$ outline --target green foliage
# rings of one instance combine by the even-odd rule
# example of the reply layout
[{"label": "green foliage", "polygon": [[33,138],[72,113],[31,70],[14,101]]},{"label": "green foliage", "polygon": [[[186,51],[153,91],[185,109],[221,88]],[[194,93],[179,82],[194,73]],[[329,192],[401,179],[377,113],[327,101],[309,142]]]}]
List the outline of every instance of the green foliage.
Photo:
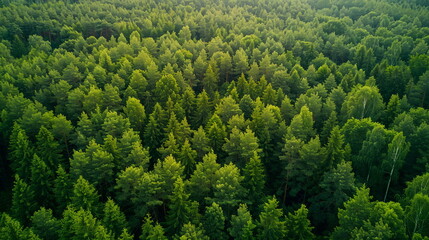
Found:
[{"label": "green foliage", "polygon": [[42,208],[34,213],[31,218],[31,228],[34,232],[35,233],[42,238],[47,240],[51,240],[58,239],[59,237],[59,231],[61,226],[61,222],[54,217],[53,218],[52,210],[48,209],[46,209],[42,207]]},{"label": "green foliage", "polygon": [[70,202],[73,207],[77,209],[81,208],[87,211],[95,213],[98,213],[99,209],[99,196],[94,186],[90,184],[90,183],[81,176],[77,179],[77,180],[73,186],[73,190],[71,195],[70,198]]},{"label": "green foliage", "polygon": [[237,215],[232,215],[231,220],[231,226],[228,230],[230,234],[234,239],[245,240],[250,240],[255,238],[253,232],[256,226],[252,221],[252,217],[250,213],[247,208],[247,204],[240,204],[240,205],[237,211]]},{"label": "green foliage", "polygon": [[275,198],[271,198],[263,205],[263,209],[259,216],[258,229],[258,238],[263,239],[282,239],[286,237],[287,230],[286,228],[285,221],[282,221],[283,215],[282,210],[277,208],[278,206],[278,202]]},{"label": "green foliage", "polygon": [[[0,10],[0,210],[4,213],[0,222],[0,239],[132,239],[141,235],[141,239],[301,239],[423,239],[427,236],[427,173],[429,169],[429,17],[427,0],[380,0],[248,1],[168,0],[160,1],[114,0],[106,1],[72,0],[68,1],[2,0]],[[278,203],[266,197],[274,196],[282,200]],[[280,209],[291,211],[285,218]]]},{"label": "green foliage", "polygon": [[114,236],[120,236],[124,229],[126,230],[127,228],[127,222],[125,216],[121,211],[119,207],[113,200],[109,199],[108,199],[104,206],[103,213],[103,217],[101,221],[103,225],[107,230],[111,231]]},{"label": "green foliage", "polygon": [[227,239],[227,237],[224,231],[225,225],[225,217],[222,209],[219,205],[214,202],[211,206],[206,207],[206,209],[202,220],[206,235],[211,239]]},{"label": "green foliage", "polygon": [[178,232],[184,224],[189,222],[191,219],[193,211],[192,207],[192,203],[189,199],[189,195],[185,191],[185,186],[183,180],[179,177],[174,183],[174,188],[172,194],[170,198],[169,210],[167,216],[167,220],[166,224],[168,225],[167,231],[172,234]]},{"label": "green foliage", "polygon": [[316,237],[315,236],[312,232],[313,227],[311,227],[310,222],[307,218],[308,212],[308,211],[305,205],[301,205],[301,206],[298,210],[293,213],[289,213],[287,217],[285,222],[287,230],[286,234],[286,238],[291,239],[313,239]]}]

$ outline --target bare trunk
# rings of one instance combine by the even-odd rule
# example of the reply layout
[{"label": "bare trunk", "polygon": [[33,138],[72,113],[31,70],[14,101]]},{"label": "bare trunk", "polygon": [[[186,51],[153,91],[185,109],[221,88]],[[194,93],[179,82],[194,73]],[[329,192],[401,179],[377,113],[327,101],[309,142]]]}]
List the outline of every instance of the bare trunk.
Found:
[{"label": "bare trunk", "polygon": [[392,169],[391,169],[388,183],[385,194],[384,198],[384,202],[386,201],[387,195],[389,190],[392,177],[396,162],[398,157],[399,151],[399,147],[397,146],[395,150],[395,155],[394,153],[393,160]]}]

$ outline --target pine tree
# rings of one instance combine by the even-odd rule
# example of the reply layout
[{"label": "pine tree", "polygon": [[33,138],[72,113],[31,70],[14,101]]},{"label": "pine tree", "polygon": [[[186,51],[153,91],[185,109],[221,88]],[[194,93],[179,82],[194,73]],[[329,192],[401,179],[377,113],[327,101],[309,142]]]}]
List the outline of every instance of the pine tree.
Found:
[{"label": "pine tree", "polygon": [[219,78],[216,72],[217,71],[214,71],[211,65],[209,65],[204,75],[204,77],[202,83],[204,89],[207,93],[209,96],[213,96],[214,93],[217,89]]},{"label": "pine tree", "polygon": [[35,234],[34,234],[32,230],[28,228],[24,230],[20,222],[6,214],[7,213],[2,213],[0,216],[0,239],[3,240],[19,240],[23,239],[30,240],[42,240]]},{"label": "pine tree", "polygon": [[143,133],[144,126],[143,126],[146,119],[145,109],[138,99],[131,97],[129,98],[128,98],[126,102],[126,106],[124,108],[124,112],[128,118],[130,122],[132,128],[136,131]]},{"label": "pine tree", "polygon": [[253,222],[252,217],[250,213],[247,208],[247,204],[240,204],[240,205],[237,211],[237,215],[232,215],[231,220],[231,226],[228,230],[230,234],[234,239],[241,240],[250,240],[255,239],[253,232],[256,226]]},{"label": "pine tree", "polygon": [[199,130],[194,131],[193,137],[191,140],[192,144],[192,148],[197,152],[197,159],[202,159],[202,157],[210,151],[209,142],[209,140],[203,127],[201,126],[197,129]]},{"label": "pine tree", "polygon": [[52,173],[50,169],[46,165],[35,153],[34,155],[31,167],[31,183],[30,187],[35,194],[35,198],[36,202],[43,206],[52,206],[52,183],[51,185],[52,179]]},{"label": "pine tree", "polygon": [[283,216],[282,210],[277,208],[278,206],[278,202],[275,198],[271,198],[264,204],[263,209],[259,216],[260,219],[258,223],[258,238],[261,239],[273,240],[284,239],[286,235],[287,231],[285,221],[280,221]]},{"label": "pine tree", "polygon": [[10,139],[9,146],[9,152],[8,156],[10,163],[11,161],[11,166],[15,173],[19,175],[22,179],[27,180],[31,177],[31,163],[33,155],[33,150],[27,136],[25,132],[18,124],[14,124],[14,125]]},{"label": "pine tree", "polygon": [[166,140],[158,150],[159,153],[162,158],[164,158],[171,155],[171,156],[176,157],[179,155],[179,146],[173,133],[174,132],[170,132],[167,139]]},{"label": "pine tree", "polygon": [[132,240],[134,239],[134,235],[130,234],[127,229],[123,229],[122,233],[121,234],[118,238],[118,240]]},{"label": "pine tree", "polygon": [[86,180],[81,176],[77,179],[77,180],[73,187],[73,191],[70,198],[70,202],[73,207],[77,209],[81,208],[87,211],[93,212],[94,214],[98,213],[99,209],[99,196],[94,186],[92,185]]},{"label": "pine tree", "polygon": [[288,131],[296,137],[301,139],[302,140],[306,141],[310,139],[314,134],[313,124],[314,125],[313,115],[312,113],[307,106],[303,106],[301,109],[300,113],[296,115],[295,116],[292,120],[289,129],[288,127]]},{"label": "pine tree", "polygon": [[69,200],[71,195],[72,185],[69,174],[64,170],[64,168],[60,165],[57,170],[56,173],[57,177],[54,181],[54,187],[53,189],[55,198],[55,202],[57,207],[55,208],[56,212],[61,213],[65,208]]},{"label": "pine tree", "polygon": [[217,179],[214,185],[214,197],[210,201],[215,202],[222,206],[225,211],[228,217],[231,211],[235,207],[242,201],[246,194],[246,189],[243,188],[242,183],[244,177],[240,175],[240,171],[232,162],[218,169],[215,174]]},{"label": "pine tree", "polygon": [[42,207],[42,208],[34,213],[31,218],[31,228],[34,232],[36,234],[42,238],[48,240],[54,240],[59,238],[60,223],[61,222],[54,217],[53,218],[52,210],[48,209],[46,209]]},{"label": "pine tree", "polygon": [[192,174],[189,180],[189,187],[192,198],[196,200],[200,203],[204,202],[206,197],[213,197],[213,189],[217,179],[217,175],[216,172],[220,169],[220,165],[216,161],[217,157],[212,151],[203,157],[203,161],[198,163],[195,170]]},{"label": "pine tree", "polygon": [[202,220],[206,235],[211,239],[217,239],[221,240],[223,239],[227,239],[227,237],[224,231],[225,225],[225,217],[222,209],[217,203],[213,202],[211,206],[206,207],[205,213]]},{"label": "pine tree", "polygon": [[298,210],[293,213],[289,213],[287,218],[286,219],[286,229],[287,227],[286,237],[287,239],[308,240],[315,239],[315,235],[312,233],[313,227],[311,227],[310,222],[307,217],[308,213],[308,211],[305,205],[301,205],[301,206]]},{"label": "pine tree", "polygon": [[192,220],[192,213],[192,204],[189,198],[189,194],[185,192],[185,186],[183,181],[179,176],[174,184],[174,188],[172,194],[170,198],[171,201],[169,205],[169,210],[166,217],[167,221],[166,222],[167,227],[168,225],[167,231],[173,234],[179,231],[183,225],[183,224],[187,223]]},{"label": "pine tree", "polygon": [[210,238],[205,235],[203,230],[199,227],[198,227],[191,223],[188,223],[183,225],[182,229],[180,234],[181,234],[179,239],[194,240],[209,240]]},{"label": "pine tree", "polygon": [[61,154],[61,149],[58,143],[54,138],[53,134],[43,126],[42,126],[39,131],[36,137],[36,145],[35,152],[40,158],[48,167],[52,171],[57,168],[58,164],[63,163],[63,157]]},{"label": "pine tree", "polygon": [[265,171],[264,167],[258,154],[255,150],[252,157],[246,164],[243,170],[244,181],[243,182],[243,187],[249,191],[249,195],[248,196],[251,204],[256,207],[260,205],[264,198],[265,184],[266,180]]},{"label": "pine tree", "polygon": [[17,175],[15,175],[15,179],[14,184],[12,191],[12,201],[11,212],[12,216],[25,225],[28,223],[29,218],[37,208],[37,205],[35,199],[34,192],[30,186],[22,179]]},{"label": "pine tree", "polygon": [[108,199],[104,206],[103,215],[101,222],[105,228],[112,232],[114,236],[119,237],[124,230],[126,231],[127,227],[127,222],[125,216],[121,211],[119,207],[112,199]]},{"label": "pine tree", "polygon": [[244,132],[240,132],[237,128],[233,128],[229,139],[226,139],[226,141],[222,148],[228,155],[227,159],[237,165],[238,167],[243,168],[250,158],[254,156],[254,152],[258,153],[262,151],[259,148],[258,141],[253,132],[249,128]]},{"label": "pine tree", "polygon": [[344,146],[344,136],[340,131],[339,127],[335,126],[332,130],[326,147],[327,154],[326,163],[326,169],[330,169],[338,164],[343,160],[344,160],[346,152],[345,153]]},{"label": "pine tree", "polygon": [[204,89],[197,97],[196,103],[196,107],[195,118],[193,121],[193,126],[198,126],[205,125],[210,118],[211,118],[211,110],[212,108],[210,104],[209,98],[206,91]]},{"label": "pine tree", "polygon": [[187,178],[188,177],[193,173],[193,172],[195,168],[195,161],[197,156],[197,152],[191,148],[191,146],[187,138],[181,148],[180,152],[178,154],[178,159],[181,163],[182,166],[184,166],[184,172]]}]

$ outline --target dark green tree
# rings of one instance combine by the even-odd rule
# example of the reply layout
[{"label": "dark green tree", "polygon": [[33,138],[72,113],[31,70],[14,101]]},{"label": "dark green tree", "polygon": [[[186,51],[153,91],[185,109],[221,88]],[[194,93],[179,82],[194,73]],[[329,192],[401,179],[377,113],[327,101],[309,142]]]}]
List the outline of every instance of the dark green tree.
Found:
[{"label": "dark green tree", "polygon": [[227,239],[227,236],[224,231],[225,225],[225,217],[222,209],[217,203],[213,202],[211,206],[207,206],[203,217],[202,220],[206,235],[211,239]]},{"label": "dark green tree", "polygon": [[19,177],[19,175],[15,175],[15,179],[14,184],[12,191],[12,200],[11,213],[13,217],[24,224],[27,224],[30,216],[32,216],[33,212],[37,210],[37,203],[35,199],[34,191],[24,180]]},{"label": "dark green tree", "polygon": [[286,228],[285,221],[282,221],[283,215],[282,210],[278,208],[278,202],[274,197],[267,200],[267,202],[263,204],[263,209],[259,216],[258,227],[258,239],[268,239],[272,240],[283,239],[286,237],[287,230]]},{"label": "dark green tree", "polygon": [[297,239],[301,240],[308,239],[315,239],[315,235],[312,232],[313,228],[310,223],[310,222],[307,217],[308,213],[308,211],[305,205],[301,205],[301,207],[293,213],[288,213],[285,223],[287,231],[286,232],[286,238],[289,239]]}]

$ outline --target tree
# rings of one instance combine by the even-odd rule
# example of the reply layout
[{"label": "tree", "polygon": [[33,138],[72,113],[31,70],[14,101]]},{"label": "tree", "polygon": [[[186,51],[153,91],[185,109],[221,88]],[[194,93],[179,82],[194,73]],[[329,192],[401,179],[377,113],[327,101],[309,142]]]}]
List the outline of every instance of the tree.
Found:
[{"label": "tree", "polygon": [[313,227],[311,227],[310,222],[307,217],[308,213],[306,206],[302,204],[300,208],[293,213],[289,213],[286,219],[285,223],[287,231],[286,230],[286,235],[285,235],[287,239],[298,239],[302,240],[307,239],[315,239],[315,235],[312,233]]},{"label": "tree", "polygon": [[173,99],[173,94],[175,94],[179,93],[179,87],[177,83],[176,79],[172,74],[168,74],[163,76],[156,82],[155,92],[156,100],[160,103],[164,103],[167,101],[168,97],[172,97]]},{"label": "tree", "polygon": [[42,238],[48,240],[55,240],[59,238],[60,223],[61,222],[54,217],[53,218],[52,210],[48,209],[46,209],[42,207],[42,208],[34,213],[31,217],[31,228],[34,232],[36,234]]},{"label": "tree", "polygon": [[[308,193],[315,186],[317,181],[319,181],[320,173],[320,165],[324,162],[325,156],[324,149],[321,147],[319,139],[317,135],[316,138],[311,139],[307,144],[303,144],[301,149],[296,149],[292,149],[291,155],[292,154],[286,167],[287,172],[288,186],[290,182],[290,190],[289,194],[292,196],[297,196],[301,192]],[[298,150],[299,158],[297,159],[293,155],[295,150]],[[294,144],[293,140],[290,144]],[[291,145],[292,148],[295,146]]]},{"label": "tree", "polygon": [[210,65],[209,65],[204,75],[204,77],[202,83],[203,88],[204,88],[209,96],[213,96],[214,93],[217,89],[219,78],[216,70],[213,70],[212,66]]},{"label": "tree", "polygon": [[36,145],[35,152],[40,158],[52,171],[57,168],[58,164],[62,163],[63,157],[61,154],[61,149],[59,144],[54,138],[53,134],[43,126],[42,126],[39,131],[36,137],[37,141],[36,140]]},{"label": "tree", "polygon": [[345,159],[346,152],[344,148],[344,136],[340,131],[339,127],[335,126],[332,130],[326,147],[327,156],[326,161],[326,168],[329,169],[333,168],[335,166]]},{"label": "tree", "polygon": [[364,225],[365,220],[369,219],[374,206],[372,202],[370,202],[371,198],[369,194],[369,189],[364,187],[359,188],[353,198],[344,203],[344,209],[339,209],[338,216],[339,222],[339,226],[336,227],[332,235],[332,239],[350,239],[353,229],[357,229],[363,225]]},{"label": "tree", "polygon": [[69,208],[64,211],[62,222],[61,220],[60,240],[64,240],[68,239],[72,240],[85,239],[112,239],[112,237],[108,234],[106,229],[102,226],[92,214],[91,212],[83,209],[77,211],[73,208]]},{"label": "tree", "polygon": [[428,222],[429,216],[427,213],[429,212],[429,196],[421,193],[416,193],[410,202],[410,205],[406,207],[406,213],[407,227],[409,235],[412,236],[418,232],[424,236],[429,236],[428,226]]},{"label": "tree", "polygon": [[31,165],[31,178],[30,176],[31,183],[30,187],[35,194],[35,198],[36,202],[42,206],[51,206],[53,198],[52,197],[52,186],[51,182],[53,178],[51,170],[45,164],[35,153]]},{"label": "tree", "polygon": [[169,211],[168,212],[166,218],[167,231],[173,234],[179,231],[184,224],[190,222],[194,216],[193,215],[192,203],[189,199],[189,194],[185,192],[185,186],[183,181],[181,177],[178,177],[174,184],[174,188],[171,196],[170,197]]},{"label": "tree", "polygon": [[258,141],[253,132],[248,127],[245,132],[240,132],[235,126],[230,135],[229,139],[226,139],[224,144],[222,148],[228,155],[227,160],[236,164],[239,168],[243,168],[250,159],[254,154],[254,152],[258,153],[262,151],[259,148]]},{"label": "tree", "polygon": [[121,109],[121,105],[122,99],[121,99],[118,87],[114,86],[110,85],[112,84],[107,84],[104,86],[103,99],[103,105],[108,108],[114,111],[119,111],[117,110]]},{"label": "tree", "polygon": [[160,224],[158,223],[154,224],[149,214],[144,218],[144,222],[142,226],[142,234],[140,237],[141,240],[167,240],[167,238],[164,234],[164,230]]},{"label": "tree", "polygon": [[86,212],[87,211],[93,212],[94,214],[98,213],[99,209],[99,196],[94,186],[92,185],[86,180],[81,176],[80,176],[75,183],[73,187],[73,191],[71,195],[70,200],[71,206],[72,206],[77,209],[83,208]]},{"label": "tree", "polygon": [[35,240],[42,240],[35,234],[34,234],[32,230],[28,228],[24,230],[20,222],[6,214],[7,213],[3,213],[0,217],[0,239],[5,240],[18,240],[22,239]]},{"label": "tree", "polygon": [[37,203],[35,200],[34,192],[32,188],[22,179],[17,175],[15,175],[15,179],[14,184],[12,191],[12,200],[11,213],[13,217],[24,224],[27,224],[29,218],[37,208]]},{"label": "tree", "polygon": [[410,144],[405,141],[405,138],[402,133],[397,133],[394,137],[392,141],[388,146],[388,153],[386,161],[383,162],[383,168],[389,171],[389,179],[387,185],[386,190],[383,201],[387,201],[386,200],[392,180],[395,180],[397,178],[399,170],[402,166],[407,153],[409,152]]},{"label": "tree", "polygon": [[203,127],[201,126],[197,129],[199,130],[194,131],[193,138],[191,139],[192,147],[197,153],[196,159],[202,159],[204,155],[208,153],[210,150],[209,144],[209,140]]},{"label": "tree", "polygon": [[25,132],[18,124],[14,124],[14,125],[10,139],[9,148],[9,161],[11,162],[11,166],[15,173],[24,179],[29,179],[31,175],[30,173],[31,169],[30,168],[33,155],[33,150],[30,144],[31,144]]},{"label": "tree", "polygon": [[63,212],[68,202],[71,195],[72,187],[72,182],[71,182],[69,174],[65,171],[63,167],[60,165],[57,170],[56,173],[57,177],[54,181],[54,187],[53,189],[55,198],[55,202],[57,207],[54,209],[56,209],[58,213]]},{"label": "tree", "polygon": [[196,199],[199,203],[203,203],[206,197],[213,197],[213,189],[218,177],[216,173],[220,168],[220,164],[216,163],[217,157],[213,152],[210,152],[204,156],[202,162],[197,163],[195,170],[190,177],[189,182],[189,187],[192,199]]},{"label": "tree", "polygon": [[201,227],[198,227],[191,223],[186,223],[188,224],[184,224],[181,231],[179,239],[182,240],[209,240],[210,238],[205,235],[203,229],[202,231]]},{"label": "tree", "polygon": [[197,106],[195,114],[195,118],[193,122],[193,126],[198,126],[205,125],[209,119],[210,119],[212,114],[211,111],[211,105],[209,101],[209,98],[206,91],[204,90],[199,94],[198,94],[196,102],[196,106]]},{"label": "tree", "polygon": [[164,158],[168,156],[172,156],[177,157],[179,153],[179,145],[178,145],[175,137],[173,132],[170,132],[168,135],[168,139],[166,139],[162,145],[158,150],[158,151],[163,159]]},{"label": "tree", "polygon": [[312,113],[307,106],[303,106],[300,111],[300,113],[294,116],[288,129],[288,133],[289,132],[296,137],[301,139],[302,140],[306,141],[310,139],[314,134],[313,124],[314,125],[313,115]]},{"label": "tree", "polygon": [[233,65],[233,72],[235,76],[238,76],[242,74],[247,73],[249,67],[248,62],[248,57],[245,51],[241,48],[239,49],[238,49],[233,57],[232,61]]},{"label": "tree", "polygon": [[161,181],[161,190],[159,195],[161,199],[167,199],[169,195],[173,192],[174,187],[174,183],[176,182],[178,178],[184,178],[184,168],[173,156],[169,155],[162,161],[159,160],[154,167],[153,173],[158,175]]},{"label": "tree", "polygon": [[129,88],[130,87],[136,91],[138,98],[141,100],[145,99],[146,95],[146,88],[148,84],[147,80],[146,79],[143,75],[141,70],[134,70],[131,75],[130,78]]},{"label": "tree", "polygon": [[124,112],[129,120],[130,122],[131,127],[136,131],[143,133],[144,126],[143,126],[146,119],[145,109],[138,99],[131,97],[129,98],[128,98],[126,102],[126,106],[124,108]]},{"label": "tree", "polygon": [[241,176],[239,169],[232,163],[230,163],[218,169],[215,174],[216,178],[216,181],[213,186],[213,198],[209,200],[217,203],[222,206],[228,216],[231,209],[238,205],[246,194],[246,190],[242,186],[242,182],[244,177]]},{"label": "tree", "polygon": [[101,222],[106,229],[112,232],[113,236],[119,237],[125,228],[126,231],[128,225],[125,217],[124,213],[122,213],[119,207],[112,199],[108,199],[106,203],[104,204],[103,215]]},{"label": "tree", "polygon": [[256,226],[252,221],[252,217],[250,213],[247,208],[247,204],[240,204],[240,205],[237,211],[237,215],[232,215],[231,220],[231,226],[228,230],[230,234],[234,239],[241,240],[251,240],[255,238],[253,232]]},{"label": "tree", "polygon": [[114,163],[114,159],[112,155],[104,150],[102,147],[93,140],[92,140],[87,147],[85,152],[80,150],[74,152],[73,157],[70,161],[70,172],[73,179],[77,179],[81,176],[88,180],[92,184],[102,187],[103,192],[112,180]]},{"label": "tree", "polygon": [[178,159],[184,167],[184,172],[187,177],[189,177],[193,172],[195,168],[195,161],[197,156],[197,152],[191,148],[191,146],[188,139],[186,139],[180,150],[178,154]]},{"label": "tree", "polygon": [[253,157],[250,158],[249,162],[247,162],[243,170],[243,174],[244,178],[243,183],[243,187],[249,191],[248,196],[251,204],[256,207],[260,205],[264,199],[264,195],[266,179],[265,170],[258,153],[255,150],[253,153]]},{"label": "tree", "polygon": [[202,220],[206,235],[211,239],[227,239],[227,237],[224,231],[225,225],[225,216],[224,216],[222,208],[217,204],[216,203],[212,203],[212,205],[207,207],[206,208],[205,213]]},{"label": "tree", "polygon": [[263,209],[259,216],[258,227],[258,238],[263,239],[271,240],[284,239],[286,235],[287,231],[285,221],[282,221],[283,214],[281,209],[278,209],[278,202],[274,197],[267,200],[267,202],[263,204]]},{"label": "tree", "polygon": [[370,118],[374,121],[378,120],[384,108],[382,98],[376,87],[368,86],[357,86],[348,94],[346,99],[343,104],[341,111],[342,111],[344,117],[348,119],[353,117],[359,119]]}]

